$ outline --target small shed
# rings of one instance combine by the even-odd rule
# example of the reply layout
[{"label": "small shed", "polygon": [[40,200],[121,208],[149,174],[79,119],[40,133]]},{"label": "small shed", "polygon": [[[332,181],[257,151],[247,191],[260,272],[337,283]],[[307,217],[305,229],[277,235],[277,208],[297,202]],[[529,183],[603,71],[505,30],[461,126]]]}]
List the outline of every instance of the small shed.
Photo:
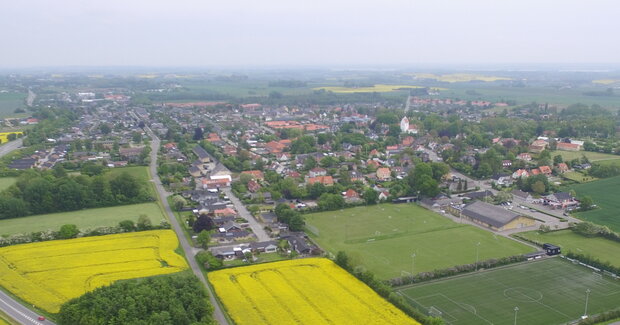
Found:
[{"label": "small shed", "polygon": [[561,248],[555,245],[549,243],[545,243],[544,245],[543,243],[543,249],[546,251],[547,255],[551,255],[549,256],[555,255],[559,255],[561,252]]}]

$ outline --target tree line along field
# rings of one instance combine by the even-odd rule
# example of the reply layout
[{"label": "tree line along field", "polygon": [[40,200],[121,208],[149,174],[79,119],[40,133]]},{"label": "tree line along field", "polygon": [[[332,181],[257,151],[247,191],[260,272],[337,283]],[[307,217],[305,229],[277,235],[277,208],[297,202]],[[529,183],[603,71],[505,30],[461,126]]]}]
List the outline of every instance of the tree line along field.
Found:
[{"label": "tree line along field", "polygon": [[374,291],[330,260],[322,258],[307,258],[226,269],[208,273],[208,278],[227,311],[237,325],[271,324],[275,325],[280,324],[391,324],[396,325],[419,324],[380,296]]},{"label": "tree line along field", "polygon": [[413,204],[382,204],[306,215],[306,220],[308,233],[323,249],[334,254],[340,251],[345,251],[351,259],[353,265],[362,265],[384,280],[410,273],[416,273],[476,262],[477,252],[479,260],[517,255],[534,251],[534,248],[478,228],[473,226],[456,223],[445,217]]},{"label": "tree line along field", "polygon": [[414,306],[435,312],[439,311],[447,324],[514,324],[515,307],[518,307],[517,316],[518,324],[542,325],[561,324],[578,319],[584,314],[585,308],[586,290],[590,289],[588,308],[588,315],[600,313],[616,308],[620,299],[620,281],[595,273],[590,269],[570,262],[559,257],[533,262],[526,262],[511,266],[411,286],[397,290]]},{"label": "tree line along field", "polygon": [[142,214],[147,215],[153,224],[157,224],[162,220],[166,220],[166,216],[156,202],[145,203],[119,206],[112,207],[98,208],[31,216],[9,219],[0,220],[0,235],[10,235],[24,233],[29,233],[38,231],[57,230],[64,224],[74,224],[80,229],[93,228],[107,226],[116,226],[120,221],[127,220],[137,221],[138,217]]},{"label": "tree line along field", "polygon": [[563,253],[571,251],[578,254],[589,255],[602,261],[608,261],[615,266],[620,267],[620,243],[600,237],[596,237],[592,238],[583,236],[570,230],[561,230],[544,233],[535,231],[520,233],[519,236],[542,243],[551,243],[561,247]]},{"label": "tree line along field", "polygon": [[108,285],[118,280],[145,277],[178,272],[188,268],[185,259],[173,251],[179,246],[173,230],[157,230],[150,231],[42,242],[11,246],[0,248],[0,285],[19,298],[48,312],[57,313],[64,302],[102,286]]},{"label": "tree line along field", "polygon": [[154,186],[150,181],[151,177],[149,173],[149,168],[145,166],[135,166],[131,167],[113,168],[106,172],[106,175],[110,178],[112,178],[123,173],[127,173],[133,176],[143,183],[146,183],[150,194],[156,198],[157,196]]},{"label": "tree line along field", "polygon": [[584,220],[607,226],[616,232],[620,232],[620,202],[619,198],[620,188],[620,176],[609,178],[587,183],[576,185],[571,187],[577,193],[579,197],[586,196],[590,196],[598,207],[595,209],[588,211],[576,213],[576,216]]}]

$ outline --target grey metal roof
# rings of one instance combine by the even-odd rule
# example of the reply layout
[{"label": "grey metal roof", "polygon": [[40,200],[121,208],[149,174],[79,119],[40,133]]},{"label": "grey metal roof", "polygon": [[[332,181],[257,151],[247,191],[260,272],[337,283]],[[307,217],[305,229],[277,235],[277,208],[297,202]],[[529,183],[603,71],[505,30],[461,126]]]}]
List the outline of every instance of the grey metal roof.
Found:
[{"label": "grey metal roof", "polygon": [[507,224],[521,215],[512,211],[481,201],[476,201],[466,206],[462,211],[462,214],[468,217],[490,225],[497,228],[500,228]]}]

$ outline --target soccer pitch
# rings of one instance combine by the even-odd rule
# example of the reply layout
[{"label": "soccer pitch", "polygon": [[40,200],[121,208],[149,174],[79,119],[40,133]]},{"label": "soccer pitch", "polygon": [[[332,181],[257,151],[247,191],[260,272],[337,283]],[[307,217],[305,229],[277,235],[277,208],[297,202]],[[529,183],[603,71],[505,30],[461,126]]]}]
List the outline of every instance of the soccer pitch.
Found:
[{"label": "soccer pitch", "polygon": [[306,222],[309,235],[324,249],[334,254],[344,250],[349,256],[353,265],[361,265],[371,271],[380,279],[388,279],[404,275],[446,268],[475,262],[477,256],[480,261],[531,252],[536,249],[473,226],[456,223],[445,217],[413,204],[383,204],[374,206],[368,206],[310,214],[306,215]]},{"label": "soccer pitch", "polygon": [[512,266],[453,278],[415,285],[398,290],[412,305],[427,310],[439,311],[447,324],[463,325],[468,324],[514,324],[515,307],[517,307],[517,324],[560,324],[578,319],[585,313],[586,290],[590,289],[587,311],[589,315],[600,313],[617,307],[620,300],[620,281],[595,273],[590,269],[557,257]]}]

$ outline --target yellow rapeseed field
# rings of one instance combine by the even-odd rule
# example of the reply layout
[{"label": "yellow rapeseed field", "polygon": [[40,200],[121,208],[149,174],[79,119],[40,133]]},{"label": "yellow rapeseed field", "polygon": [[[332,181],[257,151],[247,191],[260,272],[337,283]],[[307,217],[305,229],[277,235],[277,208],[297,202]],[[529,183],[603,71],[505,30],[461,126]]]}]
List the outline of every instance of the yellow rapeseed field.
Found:
[{"label": "yellow rapeseed field", "polygon": [[96,288],[110,284],[116,280],[136,278],[172,273],[188,269],[184,258],[174,252],[178,245],[177,237],[171,229],[150,231],[42,242],[0,248],[0,285],[24,300],[52,313],[58,312],[61,304]]},{"label": "yellow rapeseed field", "polygon": [[[340,87],[336,86],[326,87],[318,87],[313,90],[322,90],[331,91],[337,93],[352,93],[375,92],[390,92],[405,89],[423,88],[422,86],[400,85],[395,85],[377,84],[371,87]],[[445,88],[432,88],[439,90],[445,90]]]},{"label": "yellow rapeseed field", "polygon": [[209,273],[208,278],[225,307],[237,325],[282,324],[332,324],[336,325],[347,324],[395,324],[402,325],[419,323],[412,319],[378,295],[374,291],[329,260],[320,258],[308,258],[226,269]]},{"label": "yellow rapeseed field", "polygon": [[4,143],[8,142],[8,136],[12,134],[20,135],[24,133],[20,131],[16,131],[14,132],[0,132],[0,143]]},{"label": "yellow rapeseed field", "polygon": [[592,83],[607,85],[613,84],[616,83],[620,83],[620,80],[616,79],[599,79],[597,80],[593,80]]}]

